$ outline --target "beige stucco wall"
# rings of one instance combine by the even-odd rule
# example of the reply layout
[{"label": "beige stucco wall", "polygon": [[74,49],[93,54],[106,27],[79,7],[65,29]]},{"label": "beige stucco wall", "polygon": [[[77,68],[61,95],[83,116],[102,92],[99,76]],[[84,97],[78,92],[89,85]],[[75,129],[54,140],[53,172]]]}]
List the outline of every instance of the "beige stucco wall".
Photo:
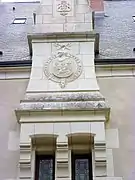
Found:
[{"label": "beige stucco wall", "polygon": [[[98,78],[98,82],[102,93],[107,99],[111,107],[111,118],[107,128],[111,128],[113,133],[116,130],[118,130],[119,139],[119,143],[112,140],[113,148],[114,172],[115,176],[123,176],[125,180],[135,180],[134,170],[134,166],[133,162],[135,155],[135,145],[133,145],[135,133],[134,132],[134,113],[135,105],[134,101],[135,95],[134,96],[135,88],[135,78],[129,77],[131,78]],[[25,90],[26,89],[28,80],[1,80],[0,83],[0,133],[0,180],[9,179],[14,179],[17,174],[17,166],[19,158],[19,126],[17,123],[14,111],[15,107],[19,106],[19,101],[23,98]]]},{"label": "beige stucco wall", "polygon": [[20,99],[22,99],[27,85],[27,80],[0,80],[0,180],[10,179],[14,179],[16,177],[17,173],[17,168],[19,157],[19,126],[16,120],[16,117],[14,111],[15,107],[20,104],[19,103]]},{"label": "beige stucco wall", "polygon": [[114,172],[115,176],[123,176],[123,180],[134,180],[135,178],[135,162],[135,143],[134,145],[135,139],[135,129],[134,131],[135,124],[134,120],[135,116],[135,78],[130,77],[128,78],[119,78],[115,77],[117,78],[106,78],[98,79],[99,86],[102,93],[107,99],[111,107],[111,118],[108,127],[114,130],[118,129],[119,141],[119,145],[115,146],[115,142],[114,145],[113,152],[114,168]]}]

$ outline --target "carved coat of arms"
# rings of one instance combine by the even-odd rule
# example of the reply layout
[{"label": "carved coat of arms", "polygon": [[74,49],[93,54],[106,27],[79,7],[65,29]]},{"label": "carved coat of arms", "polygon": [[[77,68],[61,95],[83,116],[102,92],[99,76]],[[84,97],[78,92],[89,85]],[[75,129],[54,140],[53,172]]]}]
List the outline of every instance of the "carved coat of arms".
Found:
[{"label": "carved coat of arms", "polygon": [[60,4],[58,4],[57,9],[58,13],[59,11],[61,15],[66,16],[68,13],[69,12],[71,11],[71,7],[69,3],[65,0],[62,0]]},{"label": "carved coat of arms", "polygon": [[58,52],[48,59],[48,60],[45,64],[44,72],[45,74],[48,78],[49,79],[60,84],[61,88],[64,88],[67,83],[72,81],[76,79],[81,75],[82,69],[82,64],[80,60],[76,57],[73,55],[67,52],[60,51]]}]

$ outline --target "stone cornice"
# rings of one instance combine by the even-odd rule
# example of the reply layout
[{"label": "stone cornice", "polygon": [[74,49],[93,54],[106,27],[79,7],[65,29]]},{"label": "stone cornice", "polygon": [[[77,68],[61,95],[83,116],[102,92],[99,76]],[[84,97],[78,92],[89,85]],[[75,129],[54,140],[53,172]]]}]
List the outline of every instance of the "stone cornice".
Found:
[{"label": "stone cornice", "polygon": [[109,106],[106,105],[105,101],[89,101],[85,102],[81,101],[78,102],[74,101],[75,102],[71,101],[73,102],[33,102],[21,103],[19,108],[16,110],[29,111],[39,111],[37,110],[42,111],[42,110],[44,111],[67,110],[71,111],[72,110],[96,110],[109,109]]},{"label": "stone cornice", "polygon": [[[96,69],[96,76],[101,78],[104,77],[135,77],[135,64],[117,64],[111,64],[105,65],[105,64],[103,65],[95,65]],[[30,63],[29,66],[22,64],[20,67],[20,64],[16,66],[15,67],[12,63],[10,66],[7,66],[3,64],[2,67],[0,64],[0,79],[4,80],[9,79],[29,79],[30,75],[31,67]]]},{"label": "stone cornice", "polygon": [[109,120],[110,108],[106,103],[105,101],[73,101],[69,102],[23,102],[19,105],[21,106],[15,110],[17,116],[18,122],[22,114],[33,112],[44,112],[65,111],[90,111],[99,112],[97,111],[104,113],[107,121]]},{"label": "stone cornice", "polygon": [[61,102],[78,101],[105,101],[105,98],[100,94],[102,93],[96,92],[57,92],[53,93],[32,93],[26,94],[24,100],[20,101],[23,102],[28,102],[32,101],[41,102]]},{"label": "stone cornice", "polygon": [[[134,68],[135,70],[135,60],[134,58],[130,58],[126,59],[127,58],[123,59],[95,59],[95,66],[98,67],[106,67],[111,68],[115,67],[120,68],[122,67],[126,69],[127,67],[132,68]],[[24,68],[22,69],[28,68],[30,71],[32,64],[32,60],[25,60],[20,61],[14,60],[16,61],[1,61],[0,64],[0,72],[4,70],[5,71],[10,70],[8,71],[12,70],[11,71],[15,69],[16,71],[20,71],[20,67],[21,69]]]}]

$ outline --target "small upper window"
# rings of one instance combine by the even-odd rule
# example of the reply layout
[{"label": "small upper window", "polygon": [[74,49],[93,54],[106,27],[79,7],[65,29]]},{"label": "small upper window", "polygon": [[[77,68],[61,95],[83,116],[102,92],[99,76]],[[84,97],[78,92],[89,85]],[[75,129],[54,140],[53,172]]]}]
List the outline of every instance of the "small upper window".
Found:
[{"label": "small upper window", "polygon": [[26,18],[15,18],[13,22],[13,24],[25,24],[26,22]]}]

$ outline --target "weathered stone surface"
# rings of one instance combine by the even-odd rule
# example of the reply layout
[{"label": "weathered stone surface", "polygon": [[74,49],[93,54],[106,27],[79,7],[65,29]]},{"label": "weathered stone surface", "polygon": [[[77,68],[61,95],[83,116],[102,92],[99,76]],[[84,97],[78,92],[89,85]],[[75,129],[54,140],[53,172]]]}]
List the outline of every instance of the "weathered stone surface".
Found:
[{"label": "weathered stone surface", "polygon": [[28,102],[24,103],[24,102],[21,103],[19,108],[16,110],[28,111],[32,111],[37,110],[42,111],[40,110],[44,111],[53,110],[51,111],[56,110],[71,110],[69,111],[74,110],[101,110],[108,109],[109,111],[109,106],[106,105],[105,101],[89,101],[85,102],[81,101],[79,102],[73,101],[75,102]]},{"label": "weathered stone surface", "polygon": [[43,102],[41,101],[50,102],[55,102],[56,100],[56,102],[60,101],[58,102],[79,101],[94,101],[105,100],[105,98],[100,94],[102,93],[96,92],[65,92],[67,93],[63,92],[58,92],[54,93],[39,93],[35,94],[35,93],[26,94],[24,100],[22,102],[32,101]]}]

